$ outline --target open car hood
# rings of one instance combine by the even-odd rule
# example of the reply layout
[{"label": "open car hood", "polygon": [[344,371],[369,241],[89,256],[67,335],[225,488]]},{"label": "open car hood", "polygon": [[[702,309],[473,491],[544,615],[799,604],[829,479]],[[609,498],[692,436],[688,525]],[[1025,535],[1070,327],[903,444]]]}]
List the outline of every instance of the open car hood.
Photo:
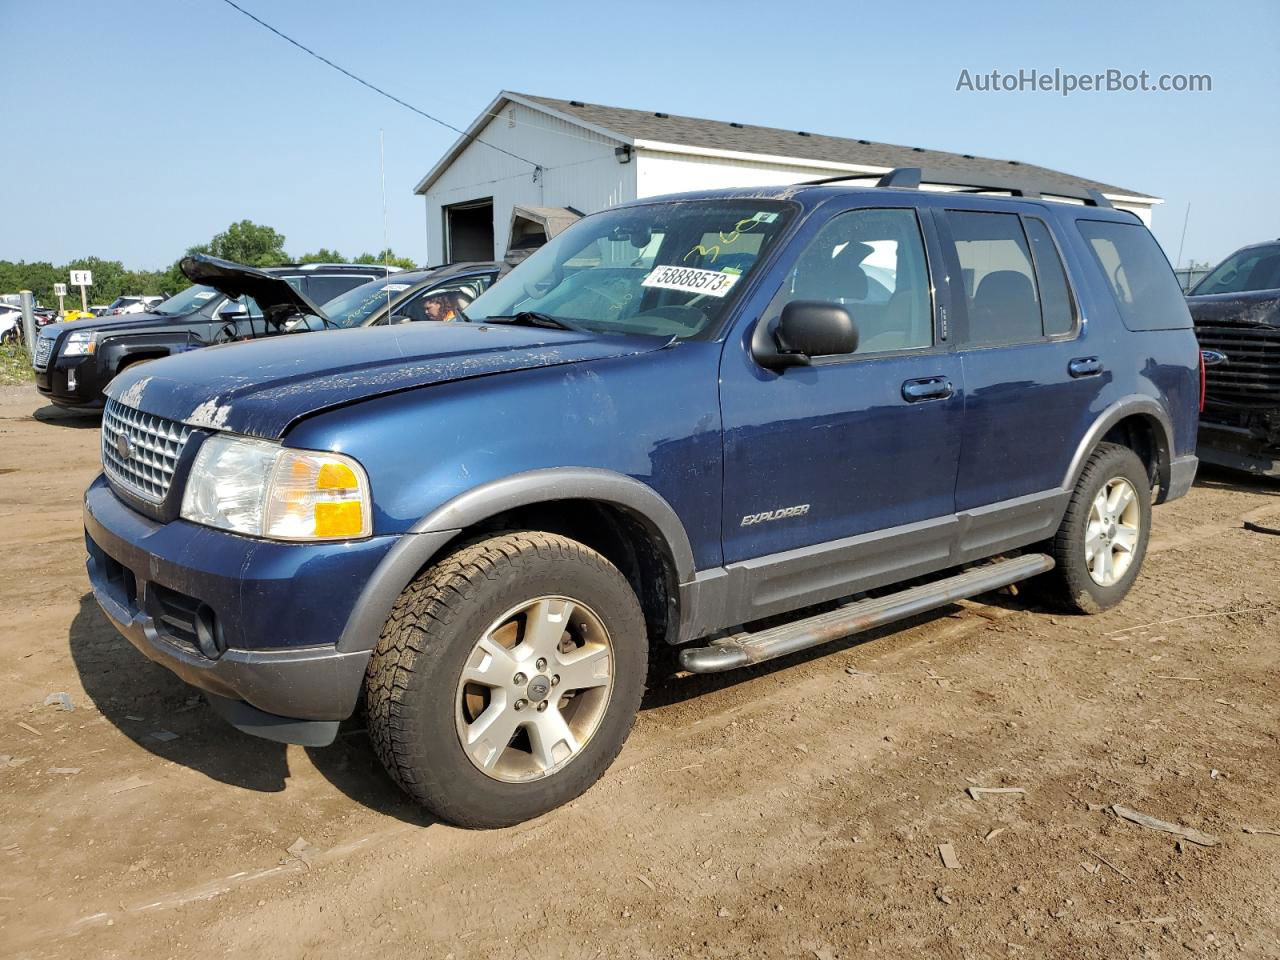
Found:
[{"label": "open car hood", "polygon": [[269,323],[279,327],[293,317],[309,314],[320,318],[322,322],[328,319],[320,308],[301,292],[283,279],[260,269],[201,254],[184,257],[180,264],[181,272],[194,283],[208,285],[232,299],[247,295],[253,298]]}]

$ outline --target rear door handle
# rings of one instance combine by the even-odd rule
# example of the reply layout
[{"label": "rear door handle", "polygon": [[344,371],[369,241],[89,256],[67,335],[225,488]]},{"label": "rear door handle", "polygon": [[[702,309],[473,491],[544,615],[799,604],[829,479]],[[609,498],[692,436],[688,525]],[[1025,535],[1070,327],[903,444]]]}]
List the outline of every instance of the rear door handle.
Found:
[{"label": "rear door handle", "polygon": [[902,396],[907,402],[911,403],[950,398],[954,392],[953,385],[949,379],[940,376],[906,381],[902,386]]},{"label": "rear door handle", "polygon": [[1068,365],[1070,375],[1075,378],[1095,376],[1103,372],[1103,365],[1099,358],[1095,357],[1073,358]]}]

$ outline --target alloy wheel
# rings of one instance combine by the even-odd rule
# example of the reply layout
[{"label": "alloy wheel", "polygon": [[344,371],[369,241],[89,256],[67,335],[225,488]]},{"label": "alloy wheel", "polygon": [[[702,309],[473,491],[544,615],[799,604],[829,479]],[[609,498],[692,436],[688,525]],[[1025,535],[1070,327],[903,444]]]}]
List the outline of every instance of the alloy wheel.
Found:
[{"label": "alloy wheel", "polygon": [[523,603],[497,618],[479,638],[465,662],[458,682],[455,711],[457,732],[466,755],[477,768],[491,778],[507,782],[525,782],[551,776],[578,756],[602,723],[613,690],[614,656],[611,640],[601,618],[584,603],[562,596],[541,596]]}]

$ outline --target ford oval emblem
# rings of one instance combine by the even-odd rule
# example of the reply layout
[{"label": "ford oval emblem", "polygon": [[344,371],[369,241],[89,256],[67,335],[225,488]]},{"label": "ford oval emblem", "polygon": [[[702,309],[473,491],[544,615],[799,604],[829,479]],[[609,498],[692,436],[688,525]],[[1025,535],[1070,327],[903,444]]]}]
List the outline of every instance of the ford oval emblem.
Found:
[{"label": "ford oval emblem", "polygon": [[135,451],[130,439],[123,433],[116,435],[115,444],[116,452],[122,460],[126,462],[132,459]]}]

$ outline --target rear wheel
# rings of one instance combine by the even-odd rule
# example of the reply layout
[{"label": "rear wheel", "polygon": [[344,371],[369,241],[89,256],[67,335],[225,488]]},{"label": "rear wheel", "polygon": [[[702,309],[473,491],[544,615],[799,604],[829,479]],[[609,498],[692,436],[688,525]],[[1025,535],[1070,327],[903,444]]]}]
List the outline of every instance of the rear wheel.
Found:
[{"label": "rear wheel", "polygon": [[574,540],[537,531],[500,534],[459,550],[420,575],[398,599],[366,674],[370,735],[383,764],[404,790],[439,817],[466,827],[501,827],[533,817],[577,797],[599,778],[618,753],[632,725],[644,687],[648,640],[639,604],[625,578],[606,558]]},{"label": "rear wheel", "polygon": [[1122,601],[1139,573],[1149,538],[1151,511],[1151,489],[1148,473],[1137,455],[1127,447],[1108,443],[1100,444],[1085,465],[1063,519],[1049,547],[1057,566],[1044,580],[1050,599],[1065,609],[1082,613],[1098,613]]}]

